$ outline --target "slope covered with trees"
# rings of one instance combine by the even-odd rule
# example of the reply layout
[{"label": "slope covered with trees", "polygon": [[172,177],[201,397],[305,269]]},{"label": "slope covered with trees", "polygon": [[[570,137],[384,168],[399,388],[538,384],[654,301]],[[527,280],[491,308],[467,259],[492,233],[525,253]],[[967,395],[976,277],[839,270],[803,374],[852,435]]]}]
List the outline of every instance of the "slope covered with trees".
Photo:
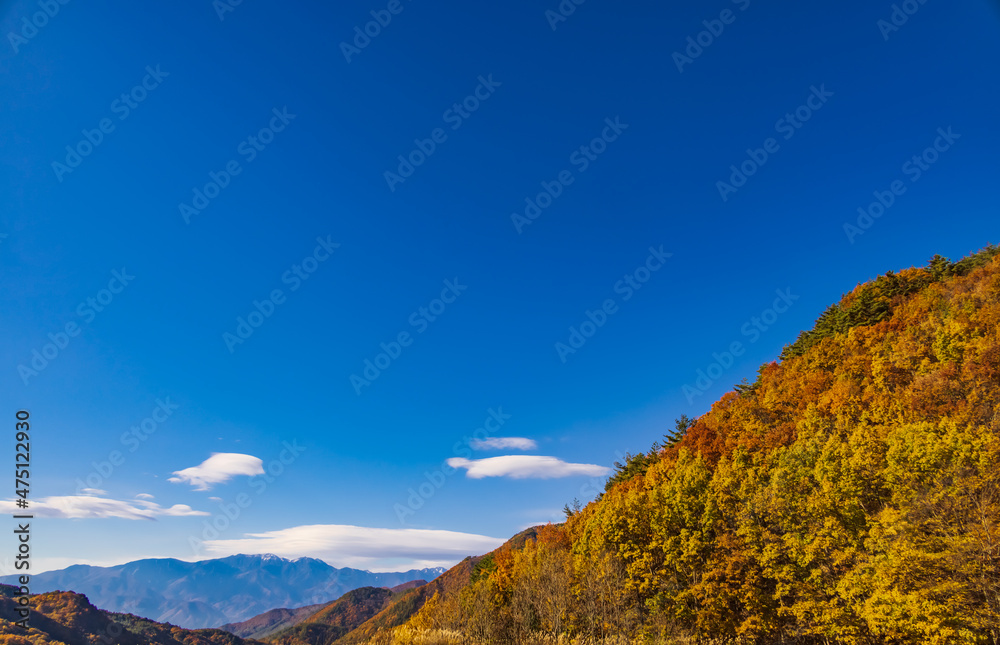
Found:
[{"label": "slope covered with trees", "polygon": [[[371,638],[380,643],[394,633],[398,636],[401,628],[406,632],[407,626],[429,602],[433,607],[439,597],[454,597],[470,583],[488,575],[494,566],[494,557],[496,553],[521,549],[526,544],[537,537],[537,530],[532,527],[514,536],[495,552],[482,556],[468,557],[431,582],[396,597],[379,613],[337,641],[337,645],[356,645],[369,642]],[[297,645],[289,642],[281,645]]]},{"label": "slope covered with trees", "polygon": [[280,608],[267,611],[240,622],[221,625],[219,629],[229,632],[241,637],[259,639],[302,622],[330,603],[326,603],[294,608]]},{"label": "slope covered with trees", "polygon": [[18,613],[19,606],[9,586],[3,585],[0,595],[0,645],[265,645],[259,641],[245,640],[225,631],[214,629],[186,630],[173,625],[155,622],[129,614],[122,614],[104,611],[93,606],[84,595],[70,592],[52,592],[29,596],[30,615],[27,629],[17,624],[22,618]]},{"label": "slope covered with trees", "polygon": [[328,604],[308,618],[298,624],[271,635],[267,640],[278,645],[329,645],[367,621],[384,609],[390,602],[395,593],[385,588],[363,587],[349,592],[337,600]]},{"label": "slope covered with trees", "polygon": [[1000,644],[1000,312],[1000,256],[992,246],[955,264],[936,255],[928,266],[890,273],[849,292],[783,352],[780,361],[763,366],[755,383],[739,385],[694,422],[682,421],[664,442],[620,465],[601,498],[581,509],[567,507],[566,523],[545,527],[521,546],[510,545],[492,554],[461,589],[433,594],[404,626],[371,633],[370,643],[488,643],[605,642],[850,644]]}]

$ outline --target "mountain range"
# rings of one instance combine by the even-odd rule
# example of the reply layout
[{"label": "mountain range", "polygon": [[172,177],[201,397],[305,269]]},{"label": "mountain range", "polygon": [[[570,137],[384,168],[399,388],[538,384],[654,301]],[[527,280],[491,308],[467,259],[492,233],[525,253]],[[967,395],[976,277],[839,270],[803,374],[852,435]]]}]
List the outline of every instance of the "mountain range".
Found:
[{"label": "mountain range", "polygon": [[[157,621],[191,629],[217,626],[242,621],[278,607],[296,608],[327,603],[358,587],[391,587],[415,580],[432,580],[444,570],[438,568],[386,573],[376,573],[348,568],[335,568],[321,560],[310,558],[286,559],[267,554],[263,555],[236,555],[224,558],[194,562],[187,562],[174,559],[146,559],[111,567],[79,565],[32,576],[32,591],[36,593],[64,590],[85,594],[94,605],[110,611],[132,613]],[[4,576],[0,582],[16,585],[16,576]]]},{"label": "mountain range", "polygon": [[426,580],[413,580],[389,589],[385,588],[362,587],[348,592],[336,600],[329,603],[291,609],[287,608],[274,609],[241,622],[222,625],[221,629],[243,638],[261,639],[283,631],[286,639],[303,630],[287,630],[291,627],[302,624],[310,625],[304,629],[314,635],[319,632],[342,635],[372,617],[390,599],[401,593],[427,584]]},{"label": "mountain range", "polygon": [[[433,606],[442,593],[452,597],[471,582],[486,563],[492,563],[494,555],[520,548],[537,536],[537,529],[528,529],[511,539],[500,549],[484,556],[468,557],[430,582],[411,580],[391,588],[366,586],[351,590],[333,601],[291,609],[274,609],[218,629],[205,628],[187,629],[133,614],[101,609],[84,594],[71,591],[37,592],[30,597],[30,614],[25,630],[16,586],[0,585],[0,642],[12,645],[243,645],[348,645],[369,641],[374,636],[381,643],[389,643],[394,630],[402,628],[425,606]],[[208,575],[205,569],[254,568],[294,571],[296,563],[317,561],[306,558],[290,561],[270,555],[241,556],[195,563],[203,583]],[[69,567],[76,570],[86,568],[102,572],[105,579],[112,575],[110,569],[126,575],[140,569],[148,571],[169,562],[176,572],[176,560],[145,560],[114,567]],[[347,569],[337,570],[391,577],[412,573],[374,574]],[[429,573],[438,574],[440,570],[430,568]]]}]

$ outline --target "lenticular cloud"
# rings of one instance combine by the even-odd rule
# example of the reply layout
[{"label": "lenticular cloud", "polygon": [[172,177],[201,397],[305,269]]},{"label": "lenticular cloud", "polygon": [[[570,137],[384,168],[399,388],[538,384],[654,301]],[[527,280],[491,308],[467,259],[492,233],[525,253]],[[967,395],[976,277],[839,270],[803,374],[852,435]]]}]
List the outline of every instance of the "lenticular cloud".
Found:
[{"label": "lenticular cloud", "polygon": [[226,482],[235,476],[243,475],[248,476],[261,475],[265,473],[261,459],[250,455],[237,453],[213,453],[211,457],[198,465],[174,472],[175,477],[170,477],[168,481],[174,483],[187,483],[194,486],[196,490],[205,491],[210,489],[213,485]]},{"label": "lenticular cloud", "polygon": [[291,559],[305,556],[319,558],[337,567],[363,568],[372,571],[398,571],[401,567],[414,568],[447,567],[469,555],[485,553],[502,545],[504,540],[487,536],[443,530],[415,529],[391,529],[343,525],[306,525],[259,533],[247,534],[240,538],[209,540],[204,543],[205,550],[214,557],[243,553],[271,553]]},{"label": "lenticular cloud", "polygon": [[540,479],[559,478],[582,475],[587,476],[600,476],[609,474],[610,469],[599,465],[587,464],[569,463],[555,457],[548,456],[508,455],[475,460],[460,458],[451,458],[446,461],[451,467],[467,469],[467,478],[478,479],[489,477],[507,477],[515,479]]}]

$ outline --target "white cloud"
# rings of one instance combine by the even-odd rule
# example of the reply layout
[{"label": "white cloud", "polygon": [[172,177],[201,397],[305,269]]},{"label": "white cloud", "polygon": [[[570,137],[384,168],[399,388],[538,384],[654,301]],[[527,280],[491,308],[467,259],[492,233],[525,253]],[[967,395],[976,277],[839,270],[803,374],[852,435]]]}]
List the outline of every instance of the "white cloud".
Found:
[{"label": "white cloud", "polygon": [[474,439],[470,442],[470,446],[476,450],[506,449],[533,450],[537,448],[537,443],[533,440],[527,438],[515,437],[492,437],[482,440]]},{"label": "white cloud", "polygon": [[136,499],[144,499],[149,500],[154,499],[154,496],[150,494],[145,493],[141,493],[136,495]]},{"label": "white cloud", "polygon": [[447,460],[448,465],[457,468],[467,468],[467,478],[476,479],[491,477],[508,477],[516,479],[535,478],[540,479],[559,478],[579,475],[598,476],[609,474],[611,469],[598,465],[569,463],[555,457],[548,456],[508,455],[475,460],[460,458],[451,458]]},{"label": "white cloud", "polygon": [[265,474],[262,459],[250,455],[238,453],[213,453],[210,458],[198,465],[174,472],[175,477],[167,479],[172,483],[188,483],[200,491],[209,490],[213,485],[225,482],[238,475],[252,476]]},{"label": "white cloud", "polygon": [[327,561],[333,566],[365,569],[371,571],[396,571],[413,568],[448,567],[470,555],[480,555],[499,547],[505,540],[481,535],[442,530],[416,529],[390,529],[340,525],[306,525],[261,533],[247,534],[244,538],[212,540],[203,542],[205,553],[214,558],[241,553],[272,553],[286,558],[313,557]]},{"label": "white cloud", "polygon": [[[193,510],[189,505],[178,504],[165,508],[153,502],[142,500],[124,501],[90,495],[58,496],[41,498],[31,502],[30,512],[37,517],[80,519],[105,518],[118,518],[134,520],[144,519],[151,520],[159,516],[207,516],[211,513]],[[0,513],[25,513],[25,509],[19,509],[13,500],[0,501]]]},{"label": "white cloud", "polygon": [[[94,559],[79,557],[48,557],[42,556],[37,558],[33,556],[31,560],[31,573],[35,574],[62,569],[75,565],[101,566],[102,567],[113,566],[140,559],[144,557],[136,557],[123,560],[119,558],[110,560]],[[0,575],[18,575],[22,572],[14,567],[17,561],[8,556],[0,559]]]},{"label": "white cloud", "polygon": [[84,488],[80,491],[87,495],[107,495],[107,491],[101,489],[91,488]]}]

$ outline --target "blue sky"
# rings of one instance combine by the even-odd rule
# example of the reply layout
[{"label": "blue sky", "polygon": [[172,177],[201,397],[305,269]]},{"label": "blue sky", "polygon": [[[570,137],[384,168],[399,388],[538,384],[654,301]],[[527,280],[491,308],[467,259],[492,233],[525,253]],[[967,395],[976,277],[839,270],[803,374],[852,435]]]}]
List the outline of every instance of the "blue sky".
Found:
[{"label": "blue sky", "polygon": [[923,264],[934,252],[957,258],[996,240],[997,61],[1000,11],[994,2],[830,3],[697,2],[674,8],[658,3],[563,2],[494,3],[276,2],[149,7],[96,1],[61,4],[0,2],[0,259],[3,414],[31,411],[34,543],[36,570],[78,562],[115,563],[143,557],[201,558],[247,550],[322,557],[334,564],[381,570],[445,564],[482,551],[528,525],[560,518],[563,503],[589,499],[619,454],[647,449],[682,414],[696,416],[789,343],[847,289],[888,270]]}]

